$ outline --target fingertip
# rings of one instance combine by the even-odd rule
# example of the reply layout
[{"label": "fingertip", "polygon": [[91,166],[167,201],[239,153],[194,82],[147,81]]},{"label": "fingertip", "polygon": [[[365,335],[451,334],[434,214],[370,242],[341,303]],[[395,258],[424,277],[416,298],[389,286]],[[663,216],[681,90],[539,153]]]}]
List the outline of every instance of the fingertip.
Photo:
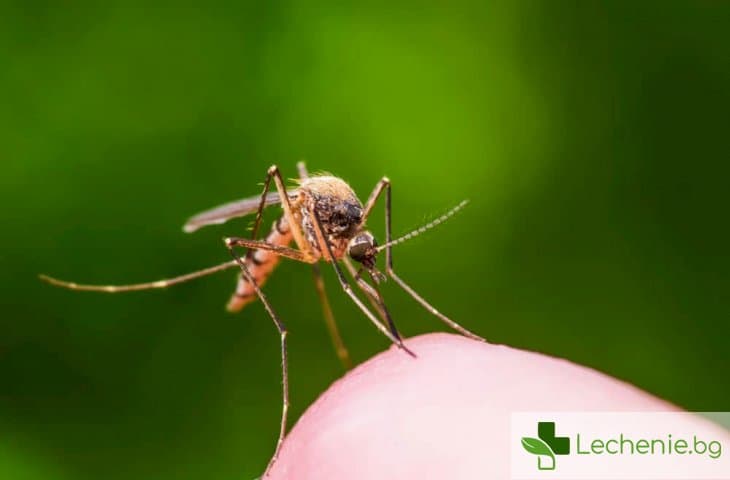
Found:
[{"label": "fingertip", "polygon": [[596,371],[558,358],[444,333],[434,333],[406,339],[405,344],[417,355],[414,360],[395,345],[360,365],[335,382],[302,416],[285,440],[279,459],[271,471],[271,479],[298,478],[304,479],[343,478],[358,480],[377,478],[506,478],[508,474],[509,447],[501,440],[508,434],[510,416],[513,411],[586,410],[626,410],[677,409],[671,405],[632,386]]}]

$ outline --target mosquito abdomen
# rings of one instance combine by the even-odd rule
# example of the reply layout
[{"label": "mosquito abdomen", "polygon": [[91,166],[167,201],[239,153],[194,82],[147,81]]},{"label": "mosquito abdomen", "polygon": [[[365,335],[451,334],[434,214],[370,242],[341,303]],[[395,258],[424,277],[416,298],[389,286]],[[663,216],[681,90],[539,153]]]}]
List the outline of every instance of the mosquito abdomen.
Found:
[{"label": "mosquito abdomen", "polygon": [[[271,251],[265,250],[255,250],[246,256],[244,260],[246,266],[259,287],[263,286],[274,269],[280,261],[280,257]],[[240,274],[236,288],[227,305],[227,310],[231,312],[237,312],[256,299],[256,293],[252,284]],[[286,247],[292,242],[292,234],[286,218],[282,216],[272,224],[272,228],[265,240],[268,243]]]}]

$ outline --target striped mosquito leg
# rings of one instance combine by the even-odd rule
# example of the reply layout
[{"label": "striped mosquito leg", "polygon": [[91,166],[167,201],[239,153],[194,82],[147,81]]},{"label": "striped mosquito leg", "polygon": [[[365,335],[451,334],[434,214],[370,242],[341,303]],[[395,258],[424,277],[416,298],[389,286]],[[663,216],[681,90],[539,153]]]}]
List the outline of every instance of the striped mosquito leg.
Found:
[{"label": "striped mosquito leg", "polygon": [[280,335],[282,375],[282,409],[279,433],[274,453],[268,464],[263,476],[267,477],[271,469],[277,460],[286,432],[289,403],[288,367],[287,362],[287,346],[286,341],[287,335],[287,331],[286,327],[275,312],[241,258],[235,251],[233,246],[226,242],[227,247],[234,259],[240,267],[243,275],[251,284],[265,309],[273,321]]},{"label": "striped mosquito leg", "polygon": [[[385,181],[385,211],[386,233],[386,272],[397,284],[428,311],[454,330],[469,338],[481,341],[486,341],[486,340],[463,327],[445,315],[440,312],[414,290],[396,274],[393,268],[392,247],[388,244],[392,241],[391,218],[391,183],[384,178],[381,182]],[[374,202],[382,191],[377,187],[371,196]]]},{"label": "striped mosquito leg", "polygon": [[352,290],[352,288],[345,277],[332,252],[330,245],[325,239],[320,218],[316,211],[311,213],[313,213],[315,234],[319,243],[327,252],[337,276],[343,290],[380,331],[384,335],[394,344],[414,358],[417,356],[411,350],[406,347],[402,340],[395,337],[376,317],[363,303]]}]

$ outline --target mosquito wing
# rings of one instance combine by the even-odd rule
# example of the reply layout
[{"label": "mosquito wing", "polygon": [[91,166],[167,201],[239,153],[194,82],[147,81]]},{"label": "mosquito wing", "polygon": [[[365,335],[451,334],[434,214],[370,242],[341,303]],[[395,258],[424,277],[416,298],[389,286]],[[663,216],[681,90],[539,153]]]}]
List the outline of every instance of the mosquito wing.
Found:
[{"label": "mosquito wing", "polygon": [[[230,202],[200,213],[190,218],[184,225],[183,230],[188,233],[194,232],[200,228],[205,226],[225,223],[227,221],[232,218],[241,217],[254,213],[258,210],[261,200],[261,196],[256,196]],[[269,192],[265,199],[264,207],[280,203],[280,198],[277,192]],[[297,190],[290,190],[287,192],[290,197],[297,195]]]}]

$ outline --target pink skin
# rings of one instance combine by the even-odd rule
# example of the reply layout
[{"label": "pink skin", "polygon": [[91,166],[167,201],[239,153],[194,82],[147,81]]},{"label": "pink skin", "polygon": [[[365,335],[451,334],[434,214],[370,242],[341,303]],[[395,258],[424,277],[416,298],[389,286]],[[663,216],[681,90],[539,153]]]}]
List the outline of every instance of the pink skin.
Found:
[{"label": "pink skin", "polygon": [[407,339],[406,343],[419,357],[414,359],[393,347],[359,366],[335,383],[305,412],[286,439],[280,456],[267,478],[307,480],[348,479],[504,479],[510,477],[510,452],[508,443],[511,411],[672,411],[678,408],[635,387],[594,370],[557,358],[500,345],[486,344],[455,335],[431,334]]}]

